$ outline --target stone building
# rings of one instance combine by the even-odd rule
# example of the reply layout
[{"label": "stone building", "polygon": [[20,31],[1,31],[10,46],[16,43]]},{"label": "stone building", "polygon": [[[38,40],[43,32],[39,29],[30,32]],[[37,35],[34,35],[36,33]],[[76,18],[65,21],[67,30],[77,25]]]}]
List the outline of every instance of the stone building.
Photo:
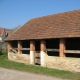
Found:
[{"label": "stone building", "polygon": [[26,23],[22,26],[6,39],[6,40],[8,43],[8,59],[19,62],[26,63],[26,64],[39,65],[46,67],[57,69],[66,70],[75,71],[80,72],[80,10],[75,10],[73,11],[65,12],[41,17],[32,19]]},{"label": "stone building", "polygon": [[5,40],[7,36],[6,34],[6,30],[4,28],[0,28],[0,52],[2,49],[6,49],[7,46],[6,45]]}]

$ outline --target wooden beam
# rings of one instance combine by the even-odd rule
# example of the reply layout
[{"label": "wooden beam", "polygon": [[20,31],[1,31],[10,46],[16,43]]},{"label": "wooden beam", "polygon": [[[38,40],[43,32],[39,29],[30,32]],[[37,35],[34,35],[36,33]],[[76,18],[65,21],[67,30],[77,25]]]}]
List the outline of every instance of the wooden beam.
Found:
[{"label": "wooden beam", "polygon": [[58,52],[59,52],[59,49],[46,49],[47,51]]},{"label": "wooden beam", "polygon": [[30,48],[21,48],[21,50],[30,50]]},{"label": "wooden beam", "polygon": [[14,48],[12,49],[18,50],[18,48]]},{"label": "wooden beam", "polygon": [[80,54],[80,50],[64,50],[64,53],[76,53]]}]

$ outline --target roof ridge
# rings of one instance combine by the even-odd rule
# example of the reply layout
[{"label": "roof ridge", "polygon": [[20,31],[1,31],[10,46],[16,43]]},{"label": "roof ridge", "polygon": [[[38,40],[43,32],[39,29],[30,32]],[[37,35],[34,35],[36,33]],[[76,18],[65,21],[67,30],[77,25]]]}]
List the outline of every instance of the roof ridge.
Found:
[{"label": "roof ridge", "polygon": [[31,20],[32,20],[45,17],[53,15],[57,15],[61,14],[68,13],[80,10],[80,9],[76,9],[78,10],[72,10],[64,12],[62,12],[51,14],[45,16],[41,16],[30,19]]}]

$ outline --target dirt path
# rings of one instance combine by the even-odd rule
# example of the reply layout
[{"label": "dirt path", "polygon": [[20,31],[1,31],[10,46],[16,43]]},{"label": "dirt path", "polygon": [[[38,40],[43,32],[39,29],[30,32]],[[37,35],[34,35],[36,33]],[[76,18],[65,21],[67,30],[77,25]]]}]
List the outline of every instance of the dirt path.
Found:
[{"label": "dirt path", "polygon": [[24,72],[13,70],[2,68],[0,68],[0,80],[63,80],[61,79],[60,79],[53,77],[41,75],[36,74],[32,73]]}]

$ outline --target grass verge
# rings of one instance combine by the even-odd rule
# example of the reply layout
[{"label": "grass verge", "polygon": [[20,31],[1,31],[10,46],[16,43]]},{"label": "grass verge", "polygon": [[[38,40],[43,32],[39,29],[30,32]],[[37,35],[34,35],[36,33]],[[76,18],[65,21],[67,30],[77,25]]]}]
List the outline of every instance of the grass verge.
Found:
[{"label": "grass verge", "polygon": [[32,72],[38,74],[42,74],[50,76],[52,76],[64,79],[75,80],[80,80],[80,73],[76,73],[68,71],[60,70],[53,69],[41,67],[41,66],[25,65],[26,64],[16,62],[10,61],[7,59],[7,55],[6,51],[2,51],[2,55],[0,55],[0,67],[2,67],[11,69],[20,70],[18,71]]}]

